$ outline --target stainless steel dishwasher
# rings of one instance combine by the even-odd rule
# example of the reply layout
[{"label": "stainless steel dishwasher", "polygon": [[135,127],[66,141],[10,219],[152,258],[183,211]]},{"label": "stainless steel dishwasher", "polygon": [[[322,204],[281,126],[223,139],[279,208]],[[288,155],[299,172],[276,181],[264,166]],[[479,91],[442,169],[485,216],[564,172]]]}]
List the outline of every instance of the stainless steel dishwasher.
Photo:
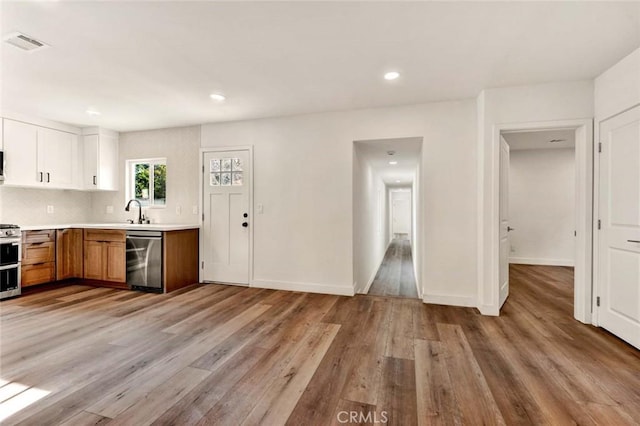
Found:
[{"label": "stainless steel dishwasher", "polygon": [[129,230],[126,235],[126,258],[127,270],[126,277],[128,285],[133,289],[146,291],[163,292],[162,267],[162,247],[163,243],[162,232],[158,231]]}]

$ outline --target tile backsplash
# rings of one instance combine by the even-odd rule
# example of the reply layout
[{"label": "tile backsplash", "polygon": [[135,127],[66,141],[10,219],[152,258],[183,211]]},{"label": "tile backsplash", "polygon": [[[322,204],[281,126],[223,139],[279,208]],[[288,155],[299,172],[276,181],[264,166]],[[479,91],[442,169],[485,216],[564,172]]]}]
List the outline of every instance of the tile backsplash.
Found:
[{"label": "tile backsplash", "polygon": [[23,226],[30,225],[90,222],[92,217],[91,208],[91,193],[78,191],[23,188],[0,186],[0,223],[11,223]]}]

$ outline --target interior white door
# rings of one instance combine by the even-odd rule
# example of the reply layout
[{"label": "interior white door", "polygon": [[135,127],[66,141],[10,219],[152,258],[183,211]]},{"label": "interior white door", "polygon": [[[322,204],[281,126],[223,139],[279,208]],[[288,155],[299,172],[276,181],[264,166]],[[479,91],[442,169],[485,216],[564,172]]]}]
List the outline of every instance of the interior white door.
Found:
[{"label": "interior white door", "polygon": [[251,225],[249,207],[249,185],[251,181],[249,151],[242,150],[238,151],[204,152],[203,211],[204,215],[203,238],[203,280],[207,281],[248,285],[249,281],[249,229]]},{"label": "interior white door", "polygon": [[499,298],[499,307],[502,307],[509,293],[509,256],[510,248],[509,233],[511,229],[509,226],[509,200],[508,196],[509,190],[509,174],[510,152],[510,147],[502,136],[499,141],[501,146],[500,153],[499,209],[499,218],[500,222],[499,229],[499,281],[500,285]]},{"label": "interior white door", "polygon": [[392,204],[393,208],[392,210],[393,222],[392,220],[394,234],[410,234],[411,230],[411,200],[407,198],[399,198],[393,200]]},{"label": "interior white door", "polygon": [[640,106],[607,120],[601,124],[600,131],[601,152],[599,157],[600,173],[598,209],[601,228],[598,232],[598,295],[600,299],[600,305],[597,309],[598,325],[640,349]]}]

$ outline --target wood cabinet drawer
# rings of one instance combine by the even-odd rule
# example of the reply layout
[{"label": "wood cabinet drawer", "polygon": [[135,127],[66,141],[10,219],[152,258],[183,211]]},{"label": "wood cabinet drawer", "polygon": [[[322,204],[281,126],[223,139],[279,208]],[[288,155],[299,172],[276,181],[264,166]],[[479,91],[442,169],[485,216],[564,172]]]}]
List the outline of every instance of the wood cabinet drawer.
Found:
[{"label": "wood cabinet drawer", "polygon": [[84,229],[84,241],[101,241],[126,242],[126,231],[122,230],[116,230],[94,229]]},{"label": "wood cabinet drawer", "polygon": [[43,242],[41,243],[35,243],[23,244],[22,251],[22,261],[23,265],[29,265],[38,263],[55,262],[55,242]]},{"label": "wood cabinet drawer", "polygon": [[34,231],[22,231],[22,239],[23,243],[27,244],[32,243],[36,243],[55,242],[55,230],[36,230]]},{"label": "wood cabinet drawer", "polygon": [[46,263],[41,263],[30,265],[23,265],[21,268],[21,283],[22,287],[26,287],[45,283],[55,281],[55,262],[48,262]]}]

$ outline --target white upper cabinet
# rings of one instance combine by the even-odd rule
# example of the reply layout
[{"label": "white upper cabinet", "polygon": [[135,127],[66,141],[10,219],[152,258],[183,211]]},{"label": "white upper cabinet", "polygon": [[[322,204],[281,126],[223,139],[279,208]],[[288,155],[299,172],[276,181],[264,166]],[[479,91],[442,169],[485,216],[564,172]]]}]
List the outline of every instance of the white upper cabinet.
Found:
[{"label": "white upper cabinet", "polygon": [[107,190],[114,191],[118,189],[118,137],[117,133],[101,129],[92,128],[94,129],[87,129],[83,138],[83,172],[82,185],[83,189],[92,190]]},{"label": "white upper cabinet", "polygon": [[70,189],[78,188],[78,136],[65,132],[43,128],[38,128],[38,159],[37,161],[39,172],[43,173],[43,182],[45,185],[57,188]]},{"label": "white upper cabinet", "polygon": [[37,160],[38,156],[37,151],[37,126],[12,120],[5,120],[3,125],[5,168],[5,185],[26,186],[42,186],[41,179],[38,170]]},{"label": "white upper cabinet", "polygon": [[82,129],[82,137],[79,129],[52,122],[35,119],[14,118],[0,118],[2,141],[5,160],[5,185],[12,186],[49,188],[54,189],[105,190],[118,190],[118,133],[97,127]]},{"label": "white upper cabinet", "polygon": [[6,166],[5,175],[5,185],[55,188],[60,189],[78,189],[78,136],[74,134],[13,120],[3,119],[3,135]]}]

